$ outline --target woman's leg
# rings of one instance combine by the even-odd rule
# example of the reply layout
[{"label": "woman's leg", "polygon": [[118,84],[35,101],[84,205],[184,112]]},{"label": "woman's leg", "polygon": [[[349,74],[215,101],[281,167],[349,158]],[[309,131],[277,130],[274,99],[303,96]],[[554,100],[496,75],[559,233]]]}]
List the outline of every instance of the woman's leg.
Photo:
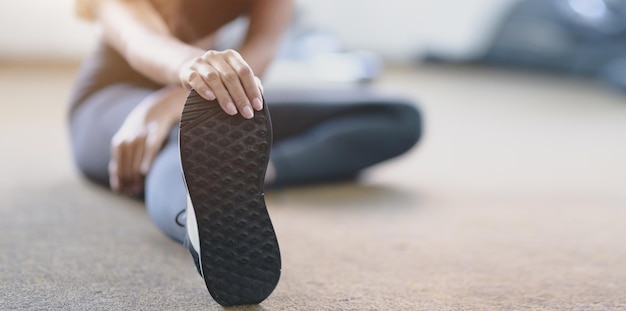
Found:
[{"label": "woman's leg", "polygon": [[176,126],[171,131],[167,142],[164,147],[155,159],[145,179],[145,200],[148,213],[155,224],[161,231],[171,238],[182,243],[186,235],[186,230],[184,226],[186,222],[186,214],[184,213],[187,203],[187,192],[182,175],[180,156],[178,141],[178,127]]},{"label": "woman's leg", "polygon": [[[354,176],[367,167],[399,155],[412,147],[420,137],[421,125],[420,116],[414,105],[405,100],[359,90],[346,91],[316,92],[267,92],[266,96],[272,115],[275,139],[271,159],[277,174],[273,184],[278,186],[327,181]],[[110,141],[132,109],[154,90],[123,84],[119,84],[105,89],[91,96],[73,115],[71,125],[72,146],[75,159],[80,170],[90,179],[108,187],[108,165],[110,158]],[[155,160],[145,182],[145,196],[148,212],[153,221],[165,234],[178,241],[184,241],[185,229],[180,225],[186,222],[179,217],[186,206],[186,192],[180,166],[180,157],[177,139],[178,129],[174,127],[166,144]]]},{"label": "woman's leg", "polygon": [[276,171],[276,175],[273,185],[278,186],[327,181],[353,177],[366,168],[402,154],[415,145],[421,135],[421,117],[417,108],[412,102],[406,99],[356,88],[348,90],[320,91],[268,91],[265,95],[272,117],[274,137],[271,159]]},{"label": "woman's leg", "polygon": [[70,118],[70,131],[72,152],[77,167],[88,179],[109,187],[109,179],[108,166],[110,159],[111,139],[121,126],[129,113],[147,96],[155,91],[152,89],[140,87],[131,84],[119,83],[102,89],[89,97],[74,111]]},{"label": "woman's leg", "polygon": [[[95,93],[77,108],[72,115],[70,123],[71,144],[75,162],[80,171],[89,179],[99,184],[109,187],[109,179],[108,166],[110,159],[110,151],[111,139],[121,126],[129,113],[147,96],[154,92],[154,89],[141,87],[130,84],[116,84],[103,89]],[[169,138],[160,154],[156,157],[152,167],[146,178],[145,187],[145,198],[148,212],[154,222],[165,234],[178,241],[183,241],[185,232],[183,228],[177,225],[176,220],[177,214],[186,207],[186,193],[181,173],[177,140],[178,128],[173,128]]]}]

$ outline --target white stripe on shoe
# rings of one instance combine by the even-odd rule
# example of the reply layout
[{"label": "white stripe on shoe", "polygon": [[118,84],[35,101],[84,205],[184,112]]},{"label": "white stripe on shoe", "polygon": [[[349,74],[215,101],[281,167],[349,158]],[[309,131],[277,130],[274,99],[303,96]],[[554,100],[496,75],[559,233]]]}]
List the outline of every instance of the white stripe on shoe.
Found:
[{"label": "white stripe on shoe", "polygon": [[[187,195],[187,208],[186,215],[187,213],[186,221],[187,221],[186,225],[187,233],[189,241],[196,252],[196,253],[200,254],[200,245],[199,238],[198,229],[195,212],[193,206],[191,199],[189,195]],[[203,275],[202,270],[202,266],[203,265],[199,264],[200,273]]]}]

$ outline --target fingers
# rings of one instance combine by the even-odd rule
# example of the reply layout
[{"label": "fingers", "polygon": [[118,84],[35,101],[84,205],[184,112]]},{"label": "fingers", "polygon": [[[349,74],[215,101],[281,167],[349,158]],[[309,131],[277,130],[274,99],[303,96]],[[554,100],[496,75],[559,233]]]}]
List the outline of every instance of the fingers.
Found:
[{"label": "fingers", "polygon": [[219,102],[225,101],[227,102],[231,101],[235,103],[237,109],[242,116],[249,119],[253,117],[254,113],[252,109],[251,103],[242,85],[243,80],[234,69],[224,60],[219,59],[214,61],[213,66],[219,74],[218,78],[211,79],[208,83],[215,92]]},{"label": "fingers", "polygon": [[115,191],[122,191],[124,186],[123,182],[124,178],[123,179],[122,175],[125,170],[124,152],[125,148],[124,149],[123,143],[114,137],[111,144],[111,158],[108,166],[110,183],[111,188]]},{"label": "fingers", "polygon": [[234,115],[238,113],[238,109],[230,95],[228,90],[224,84],[219,69],[207,64],[204,64],[200,72],[204,83],[208,89],[212,90],[219,104],[226,113],[230,115]]},{"label": "fingers", "polygon": [[112,189],[134,197],[142,192],[143,188],[143,175],[140,169],[144,153],[144,148],[142,139],[128,140],[121,140],[113,139],[112,143],[111,158],[109,165],[110,184]]},{"label": "fingers", "polygon": [[109,183],[112,190],[116,191],[120,191],[120,183],[117,171],[118,170],[117,161],[113,159],[112,158],[108,165],[109,179]]},{"label": "fingers", "polygon": [[245,118],[251,119],[254,114],[254,110],[262,110],[263,104],[261,95],[262,89],[259,85],[258,80],[254,75],[252,70],[239,53],[233,50],[219,51],[209,51],[201,57],[195,59],[188,70],[183,74],[183,85],[193,88],[204,98],[208,100],[212,100],[216,99],[221,107],[227,114],[232,115],[239,113]]},{"label": "fingers", "polygon": [[258,86],[257,82],[258,78],[254,76],[252,69],[248,65],[238,53],[232,53],[227,55],[227,59],[226,60],[229,65],[237,75],[249,102],[254,109],[258,111],[262,109],[263,105],[261,97],[261,92]]},{"label": "fingers", "polygon": [[254,78],[257,86],[261,94],[265,93],[264,92],[264,88],[261,81],[259,77],[255,76]]},{"label": "fingers", "polygon": [[136,136],[131,140],[127,140],[119,141],[114,138],[112,144],[111,160],[109,165],[110,183],[112,189],[131,196],[139,195],[143,189],[144,176],[147,174],[156,156],[167,138],[169,131],[169,127],[160,126],[153,124],[147,130],[148,133]]},{"label": "fingers", "polygon": [[195,89],[199,95],[206,99],[211,101],[217,99],[215,94],[205,81],[205,77],[207,77],[213,70],[209,65],[202,62],[198,60],[194,66],[194,69],[189,69],[187,75],[187,81],[185,85],[188,89]]},{"label": "fingers", "polygon": [[128,189],[131,195],[139,195],[143,189],[143,175],[141,171],[141,165],[145,151],[145,136],[134,142],[133,147],[133,154],[129,156],[130,160],[130,169],[129,167],[130,174],[129,178],[130,180],[130,184]]}]

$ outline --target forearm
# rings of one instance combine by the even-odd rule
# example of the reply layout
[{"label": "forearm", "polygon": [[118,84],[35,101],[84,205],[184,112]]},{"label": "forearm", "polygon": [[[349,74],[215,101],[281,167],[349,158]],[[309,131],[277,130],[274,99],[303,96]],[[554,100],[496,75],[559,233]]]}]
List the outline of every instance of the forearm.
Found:
[{"label": "forearm", "polygon": [[276,53],[276,46],[270,43],[256,42],[248,42],[239,49],[239,52],[246,61],[253,71],[255,76],[262,77],[274,58]]},{"label": "forearm", "polygon": [[181,85],[178,74],[180,66],[186,61],[202,55],[205,51],[197,47],[183,43],[172,35],[164,22],[151,4],[145,1],[130,1],[110,0],[108,1],[100,1],[100,5],[95,9],[105,38],[129,63],[134,69],[158,83]]},{"label": "forearm", "polygon": [[196,47],[182,43],[177,40],[149,34],[128,40],[130,43],[126,47],[123,52],[124,57],[134,69],[146,76],[159,83],[166,85],[171,85],[182,86],[179,75],[180,67],[187,61],[203,55],[205,51]]},{"label": "forearm", "polygon": [[240,54],[248,63],[253,70],[255,75],[261,77],[264,73],[274,58],[280,45],[283,34],[291,19],[293,8],[293,0],[273,0],[271,1],[253,1],[253,5],[250,15],[250,25],[244,42],[239,50]]},{"label": "forearm", "polygon": [[182,111],[187,97],[189,93],[189,91],[181,87],[175,86],[167,86],[154,93],[143,101],[140,105],[146,105],[141,108],[145,108],[150,117],[156,117],[158,116],[164,119],[168,124],[173,125],[179,122]]},{"label": "forearm", "polygon": [[158,120],[159,124],[171,127],[178,123],[189,91],[181,87],[175,86],[166,86],[152,93],[141,101],[132,111],[130,114],[135,121],[145,125],[154,120]]}]

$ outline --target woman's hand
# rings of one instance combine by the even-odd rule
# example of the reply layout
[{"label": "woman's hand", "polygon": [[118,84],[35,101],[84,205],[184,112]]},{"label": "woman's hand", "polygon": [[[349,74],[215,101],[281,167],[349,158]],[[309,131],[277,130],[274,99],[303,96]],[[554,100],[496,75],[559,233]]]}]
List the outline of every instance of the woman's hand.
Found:
[{"label": "woman's hand", "polygon": [[139,195],[143,191],[144,183],[144,177],[150,169],[153,161],[165,142],[173,125],[179,120],[180,113],[188,92],[181,88],[165,88],[160,91],[156,92],[145,99],[128,115],[123,124],[113,137],[111,143],[111,159],[109,163],[109,172],[111,188],[131,196]]},{"label": "woman's hand", "polygon": [[217,99],[222,109],[229,115],[241,114],[244,118],[251,119],[254,115],[253,109],[258,111],[262,109],[263,103],[261,98],[262,89],[259,78],[255,77],[251,68],[238,52],[233,50],[217,51],[210,50],[201,56],[185,62],[179,71],[179,75],[182,85],[188,89],[194,88],[202,97],[208,100]]}]

